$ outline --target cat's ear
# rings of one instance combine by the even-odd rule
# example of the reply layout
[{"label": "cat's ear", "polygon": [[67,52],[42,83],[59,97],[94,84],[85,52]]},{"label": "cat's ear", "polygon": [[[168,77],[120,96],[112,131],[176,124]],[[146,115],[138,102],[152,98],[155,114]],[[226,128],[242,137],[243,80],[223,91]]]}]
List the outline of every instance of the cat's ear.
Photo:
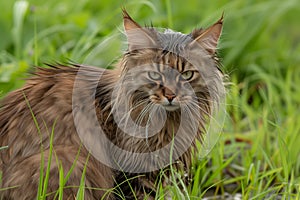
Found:
[{"label": "cat's ear", "polygon": [[122,9],[123,13],[123,17],[125,33],[126,33],[129,51],[141,49],[146,48],[157,48],[157,46],[155,41],[155,37],[151,31],[149,29],[141,27],[138,23],[133,20],[125,9]]},{"label": "cat's ear", "polygon": [[214,54],[217,48],[217,45],[222,31],[223,23],[223,15],[225,14],[222,14],[221,18],[214,24],[208,28],[206,29],[197,29],[192,32],[192,36],[194,40],[194,42],[196,42],[206,49],[206,50],[212,54]]}]

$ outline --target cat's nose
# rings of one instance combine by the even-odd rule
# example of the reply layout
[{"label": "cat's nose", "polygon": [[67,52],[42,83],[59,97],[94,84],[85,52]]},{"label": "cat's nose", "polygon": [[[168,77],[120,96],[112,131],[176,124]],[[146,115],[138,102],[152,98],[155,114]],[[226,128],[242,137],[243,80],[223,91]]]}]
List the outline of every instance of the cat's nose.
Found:
[{"label": "cat's nose", "polygon": [[171,103],[176,96],[175,94],[166,94],[165,96],[170,103]]},{"label": "cat's nose", "polygon": [[171,103],[176,96],[173,92],[173,91],[167,88],[165,88],[164,93],[164,95],[170,103]]}]

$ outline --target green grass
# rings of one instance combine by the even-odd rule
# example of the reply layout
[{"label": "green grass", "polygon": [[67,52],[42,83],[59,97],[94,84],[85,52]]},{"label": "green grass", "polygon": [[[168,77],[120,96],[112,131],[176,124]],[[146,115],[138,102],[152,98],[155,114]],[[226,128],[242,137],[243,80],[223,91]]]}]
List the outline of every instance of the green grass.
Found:
[{"label": "green grass", "polygon": [[[112,1],[80,0],[75,3],[70,0],[60,1],[56,0],[48,1],[29,0],[27,1],[0,1],[1,12],[0,17],[0,96],[4,96],[7,92],[22,86],[26,72],[31,70],[33,65],[40,65],[45,62],[64,61],[71,60],[77,62],[106,67],[127,47],[120,41],[126,39],[122,35],[121,7],[125,6],[134,18],[140,23],[153,24],[157,27],[168,27],[187,33],[196,27],[207,26],[215,21],[225,12],[224,29],[219,52],[222,59],[224,72],[228,74],[232,83],[228,86],[227,105],[227,115],[221,138],[211,153],[205,158],[195,158],[192,170],[194,175],[192,183],[182,190],[175,183],[167,189],[176,198],[197,199],[209,194],[240,193],[243,199],[296,199],[300,199],[300,69],[300,41],[299,32],[300,4],[298,0],[288,0],[284,1],[274,0],[265,1],[259,0],[221,0],[203,1],[205,0],[191,0],[184,2],[178,0],[128,1]],[[46,176],[40,184],[40,194],[44,197],[43,188],[47,188]],[[158,185],[159,193],[157,199],[162,199],[166,192]],[[180,174],[173,172],[172,182],[180,180]],[[78,197],[84,196],[81,183],[78,193]],[[61,176],[62,190],[65,177],[61,168]]]}]

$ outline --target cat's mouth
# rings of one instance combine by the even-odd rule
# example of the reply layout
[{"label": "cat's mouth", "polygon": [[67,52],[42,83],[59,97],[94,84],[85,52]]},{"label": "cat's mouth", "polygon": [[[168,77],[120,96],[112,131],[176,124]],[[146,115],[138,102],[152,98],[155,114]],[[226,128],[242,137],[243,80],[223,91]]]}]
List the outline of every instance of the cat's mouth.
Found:
[{"label": "cat's mouth", "polygon": [[180,103],[179,105],[178,99],[174,98],[175,99],[170,99],[168,100],[167,98],[163,98],[159,103],[161,105],[162,105],[165,110],[170,111],[175,111],[179,109],[180,107]]},{"label": "cat's mouth", "polygon": [[180,106],[179,105],[169,104],[168,105],[164,105],[162,106],[166,109],[164,110],[170,111],[174,111],[180,108]]},{"label": "cat's mouth", "polygon": [[159,98],[159,96],[157,95],[152,95],[151,97],[153,98],[150,98],[152,102],[163,107],[165,110],[170,111],[175,111],[179,109],[180,108],[180,104],[177,98],[167,100],[169,99],[165,98]]},{"label": "cat's mouth", "polygon": [[169,103],[167,104],[162,104],[162,105],[164,108],[165,109],[168,111],[174,111],[180,108],[179,104]]}]

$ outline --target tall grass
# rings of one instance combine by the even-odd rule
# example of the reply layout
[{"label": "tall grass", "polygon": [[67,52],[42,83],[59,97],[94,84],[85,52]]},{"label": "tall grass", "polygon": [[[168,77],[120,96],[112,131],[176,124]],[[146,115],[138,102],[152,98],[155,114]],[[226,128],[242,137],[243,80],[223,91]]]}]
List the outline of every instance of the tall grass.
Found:
[{"label": "tall grass", "polygon": [[[43,2],[36,0],[26,1],[0,1],[0,7],[5,9],[0,14],[0,38],[6,38],[0,41],[0,84],[1,96],[23,84],[22,78],[26,76],[25,72],[31,69],[31,65],[47,62],[71,60],[106,67],[121,54],[120,49],[126,48],[120,40],[125,38],[121,36],[121,7],[125,6],[135,19],[141,23],[152,24],[158,27],[169,27],[188,34],[194,27],[207,26],[215,21],[225,12],[224,29],[219,52],[222,59],[224,73],[228,74],[232,83],[228,88],[227,101],[227,116],[221,138],[211,153],[206,158],[194,157],[192,171],[194,181],[184,190],[178,190],[178,175],[173,171],[174,180],[166,192],[158,185],[159,194],[157,199],[161,199],[169,192],[176,199],[197,199],[210,195],[230,194],[240,193],[243,199],[300,199],[300,88],[300,58],[299,32],[300,4],[298,0],[269,0],[221,1],[217,0],[207,1],[191,0],[186,2],[164,0],[142,1],[134,0],[126,2],[119,0],[112,3],[108,1],[80,0],[75,4],[72,0]],[[84,195],[81,184],[78,194],[79,199]],[[47,182],[41,182],[40,187],[47,188]],[[61,182],[65,182],[62,169]]]}]

